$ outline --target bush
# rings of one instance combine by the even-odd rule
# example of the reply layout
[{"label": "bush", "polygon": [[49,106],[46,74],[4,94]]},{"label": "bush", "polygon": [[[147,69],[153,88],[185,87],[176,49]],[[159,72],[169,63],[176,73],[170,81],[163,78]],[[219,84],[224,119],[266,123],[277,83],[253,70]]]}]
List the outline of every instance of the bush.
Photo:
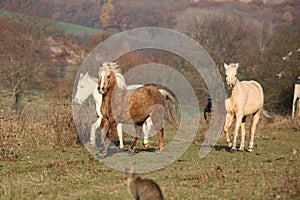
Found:
[{"label": "bush", "polygon": [[20,114],[14,111],[9,111],[1,110],[0,115],[0,160],[14,160],[23,154],[44,147],[64,147],[74,145],[77,139],[76,130],[73,121],[72,115],[71,102],[67,100],[57,99],[49,99],[51,100],[40,99],[40,100],[28,103]]}]

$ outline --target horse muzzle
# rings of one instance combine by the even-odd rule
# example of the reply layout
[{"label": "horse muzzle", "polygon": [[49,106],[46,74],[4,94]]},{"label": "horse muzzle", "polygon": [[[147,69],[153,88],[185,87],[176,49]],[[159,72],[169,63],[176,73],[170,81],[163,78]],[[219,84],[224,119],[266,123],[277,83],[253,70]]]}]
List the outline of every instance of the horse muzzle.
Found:
[{"label": "horse muzzle", "polygon": [[98,87],[98,90],[99,94],[103,95],[106,94],[106,90],[103,88]]},{"label": "horse muzzle", "polygon": [[232,89],[234,88],[235,84],[227,84],[229,89],[233,90]]},{"label": "horse muzzle", "polygon": [[83,101],[78,99],[79,98],[75,98],[74,101],[76,103],[80,105],[82,105]]}]

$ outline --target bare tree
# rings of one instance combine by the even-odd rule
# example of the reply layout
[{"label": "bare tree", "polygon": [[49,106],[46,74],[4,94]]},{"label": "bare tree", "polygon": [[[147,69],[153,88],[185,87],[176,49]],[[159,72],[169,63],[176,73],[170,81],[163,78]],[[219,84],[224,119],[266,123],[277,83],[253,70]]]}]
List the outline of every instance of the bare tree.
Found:
[{"label": "bare tree", "polygon": [[1,62],[0,67],[0,78],[3,85],[8,91],[8,95],[10,96],[10,109],[17,109],[21,98],[24,91],[38,86],[35,77],[41,70],[47,61],[45,53],[43,50],[43,42],[49,30],[49,24],[36,21],[35,19],[22,15],[13,15],[13,19],[6,17],[0,17],[0,58]]},{"label": "bare tree", "polygon": [[210,54],[215,61],[219,66],[224,62],[232,61],[232,60],[236,59],[242,50],[243,44],[247,37],[249,37],[252,25],[249,21],[244,19],[238,15],[226,11],[220,10],[210,10],[198,9],[193,8],[185,11],[182,15],[177,18],[177,24],[176,29],[190,36],[201,44]]}]

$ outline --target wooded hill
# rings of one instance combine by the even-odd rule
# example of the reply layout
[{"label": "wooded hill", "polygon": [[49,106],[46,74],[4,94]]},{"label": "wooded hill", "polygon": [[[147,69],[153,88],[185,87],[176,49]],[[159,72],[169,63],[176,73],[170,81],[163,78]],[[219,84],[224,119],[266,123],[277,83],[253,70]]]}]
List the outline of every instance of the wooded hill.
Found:
[{"label": "wooded hill", "polygon": [[21,12],[35,16],[91,27],[98,28],[114,28],[119,30],[123,30],[143,26],[162,26],[172,28],[175,26],[175,20],[176,16],[188,8],[215,8],[226,7],[240,11],[254,16],[263,10],[267,10],[274,14],[282,14],[287,10],[287,6],[294,15],[298,15],[298,11],[300,2],[296,0],[277,0],[252,0],[254,1],[246,0],[231,1],[223,0],[202,0],[198,1],[190,0],[163,0],[165,1],[155,0],[150,1],[144,0],[88,0],[84,1],[72,0],[54,0],[56,1],[41,0],[37,1],[33,0],[5,0],[0,2],[0,6],[10,11]]},{"label": "wooded hill", "polygon": [[[266,109],[280,113],[285,114],[290,112],[292,103],[293,83],[295,76],[300,73],[299,49],[300,45],[300,2],[296,0],[275,4],[266,4],[259,0],[246,3],[235,1],[231,2],[205,1],[192,2],[181,0],[152,1],[142,0],[120,0],[98,1],[94,0],[84,1],[66,0],[48,1],[42,0],[37,2],[33,0],[23,1],[17,0],[1,1],[5,8],[10,11],[18,12],[28,15],[65,21],[92,27],[101,28],[106,31],[92,38],[84,36],[86,47],[76,45],[76,40],[69,35],[65,36],[47,32],[48,27],[36,27],[34,21],[26,25],[18,22],[8,22],[7,19],[2,19],[1,28],[6,39],[1,42],[2,63],[1,70],[7,71],[13,57],[15,69],[34,67],[35,74],[41,74],[39,66],[43,66],[43,77],[47,80],[61,80],[66,76],[65,66],[70,64],[49,63],[49,54],[41,55],[42,49],[49,48],[49,35],[53,38],[55,42],[76,49],[80,48],[87,53],[94,47],[113,33],[137,27],[157,26],[175,29],[189,35],[205,48],[214,60],[223,74],[223,63],[240,62],[239,79],[244,80],[254,79],[261,82],[265,90],[265,105]],[[162,52],[139,52],[120,59],[120,64],[124,65],[126,70],[138,64],[149,62],[156,62],[174,66],[191,81],[200,100],[201,105],[205,105],[208,94],[201,77],[195,76],[190,65],[183,60]],[[16,54],[12,49],[32,49],[32,51],[20,51],[22,56]],[[27,84],[26,90],[36,88],[36,84]],[[10,84],[2,79],[4,88]],[[21,42],[16,43],[16,37],[23,38]],[[63,53],[60,58],[64,61],[67,54]],[[44,44],[48,40],[48,45],[38,46],[34,44]],[[44,58],[37,62],[35,57]],[[22,58],[26,58],[27,62],[21,62]],[[14,26],[14,29],[8,29],[9,26]],[[76,70],[81,62],[77,62]],[[19,58],[18,65],[15,59]],[[35,83],[40,81],[33,79]]]}]

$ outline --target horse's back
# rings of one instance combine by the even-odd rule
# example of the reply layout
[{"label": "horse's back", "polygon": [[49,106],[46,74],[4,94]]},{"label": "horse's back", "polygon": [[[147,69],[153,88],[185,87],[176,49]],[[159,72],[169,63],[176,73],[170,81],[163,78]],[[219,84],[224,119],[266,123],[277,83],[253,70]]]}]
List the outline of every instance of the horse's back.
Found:
[{"label": "horse's back", "polygon": [[136,119],[140,117],[143,118],[147,115],[149,114],[150,110],[153,106],[154,105],[160,105],[164,107],[165,107],[164,97],[163,96],[156,87],[152,86],[144,86],[139,88],[132,92],[129,102],[129,111],[132,118],[136,118]]},{"label": "horse's back", "polygon": [[256,88],[258,91],[262,92],[262,90],[263,90],[261,85],[257,81],[251,80],[249,81],[242,81],[241,83],[245,84],[250,85],[251,90],[252,89]]},{"label": "horse's back", "polygon": [[261,85],[256,81],[252,80],[249,81],[242,81],[241,83],[243,90],[247,93],[252,97],[256,98],[257,100],[262,99],[263,102],[263,89]]},{"label": "horse's back", "polygon": [[160,104],[162,104],[164,103],[164,99],[161,93],[160,92],[156,87],[152,86],[145,86],[137,88],[134,92],[133,92],[131,96],[131,100],[135,101],[135,103],[138,103],[153,102]]}]

